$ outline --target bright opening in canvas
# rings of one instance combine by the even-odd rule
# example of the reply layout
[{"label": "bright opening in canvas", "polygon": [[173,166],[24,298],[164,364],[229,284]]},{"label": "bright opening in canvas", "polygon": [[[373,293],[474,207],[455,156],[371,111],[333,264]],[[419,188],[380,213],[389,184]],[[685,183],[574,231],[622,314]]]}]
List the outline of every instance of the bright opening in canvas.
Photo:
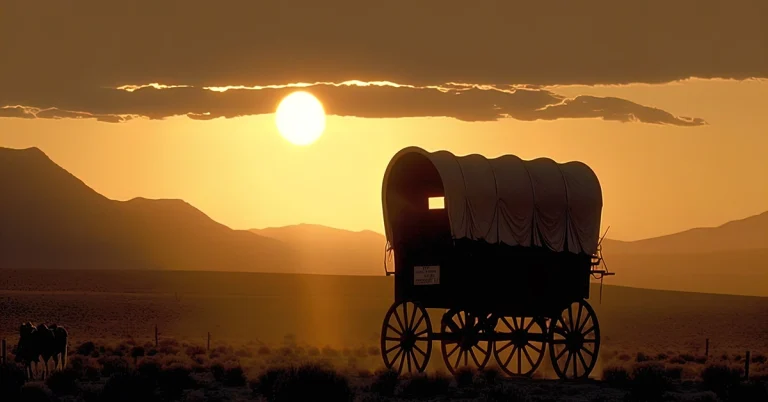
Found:
[{"label": "bright opening in canvas", "polygon": [[444,209],[444,197],[430,197],[429,200],[429,209]]}]

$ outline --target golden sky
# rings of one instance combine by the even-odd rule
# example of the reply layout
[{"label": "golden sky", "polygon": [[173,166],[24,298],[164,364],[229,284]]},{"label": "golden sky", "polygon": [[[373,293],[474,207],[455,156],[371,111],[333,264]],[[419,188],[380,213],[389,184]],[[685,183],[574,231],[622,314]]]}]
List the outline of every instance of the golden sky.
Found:
[{"label": "golden sky", "polygon": [[[390,158],[402,147],[414,145],[430,150],[446,149],[457,154],[479,153],[489,157],[510,153],[528,159],[544,156],[560,161],[582,160],[592,167],[600,179],[604,194],[603,227],[611,226],[609,237],[630,240],[665,234],[698,226],[716,225],[768,210],[768,113],[768,81],[694,80],[667,84],[611,86],[565,86],[550,89],[564,96],[588,95],[620,98],[680,115],[701,117],[708,124],[692,127],[631,122],[615,122],[592,118],[525,121],[510,119],[472,123],[445,117],[385,118],[328,117],[326,131],[315,144],[305,147],[293,146],[278,134],[271,114],[202,121],[173,116],[164,120],[135,119],[119,124],[82,119],[30,119],[0,118],[0,146],[16,148],[39,147],[56,162],[110,199],[127,200],[135,197],[183,199],[221,223],[240,229],[313,223],[353,230],[369,229],[382,232],[381,186],[384,170]],[[330,106],[333,99],[319,99]]]}]

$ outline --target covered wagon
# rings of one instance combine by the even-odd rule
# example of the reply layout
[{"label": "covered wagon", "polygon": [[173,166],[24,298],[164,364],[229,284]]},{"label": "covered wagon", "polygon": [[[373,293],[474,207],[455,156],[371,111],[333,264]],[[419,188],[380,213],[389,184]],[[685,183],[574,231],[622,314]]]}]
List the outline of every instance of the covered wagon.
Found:
[{"label": "covered wagon", "polygon": [[[598,178],[588,166],[580,162],[558,163],[546,157],[528,161],[512,155],[489,159],[479,155],[456,156],[446,151],[430,152],[414,146],[399,151],[391,160],[385,172],[382,191],[383,211],[387,243],[385,271],[394,277],[394,302],[385,316],[381,337],[381,351],[386,366],[397,371],[421,372],[425,370],[432,352],[432,341],[439,341],[444,361],[452,373],[465,365],[483,369],[493,356],[502,371],[514,376],[531,375],[541,363],[548,349],[556,373],[562,378],[582,378],[588,376],[596,364],[600,341],[600,330],[595,312],[587,301],[590,294],[590,278],[608,274],[598,268],[602,196]],[[426,309],[441,309],[445,312],[435,321]]]}]

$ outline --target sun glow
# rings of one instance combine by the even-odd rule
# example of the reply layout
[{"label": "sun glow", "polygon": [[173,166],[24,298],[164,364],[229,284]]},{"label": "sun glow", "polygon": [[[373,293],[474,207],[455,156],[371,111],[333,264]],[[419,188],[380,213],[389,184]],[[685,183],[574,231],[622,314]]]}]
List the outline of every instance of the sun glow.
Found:
[{"label": "sun glow", "polygon": [[309,93],[304,91],[297,91],[285,97],[278,106],[275,117],[277,128],[281,135],[290,142],[296,145],[308,145],[314,143],[322,134],[325,128],[325,112],[321,103],[316,97]]}]

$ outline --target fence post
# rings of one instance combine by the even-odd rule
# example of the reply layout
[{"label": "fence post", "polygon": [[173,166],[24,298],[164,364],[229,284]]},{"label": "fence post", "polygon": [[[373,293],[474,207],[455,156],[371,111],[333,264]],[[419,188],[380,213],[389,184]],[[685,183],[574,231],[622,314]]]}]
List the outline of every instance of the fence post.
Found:
[{"label": "fence post", "polygon": [[6,340],[4,339],[2,339],[1,346],[2,354],[1,356],[2,364],[6,364],[7,362],[6,342]]},{"label": "fence post", "polygon": [[158,329],[157,325],[155,325],[155,346],[157,347],[159,346],[159,342]]},{"label": "fence post", "polygon": [[750,365],[751,355],[750,351],[747,351],[746,353],[745,366],[745,380],[749,381],[749,369]]},{"label": "fence post", "polygon": [[207,337],[207,351],[210,351],[210,346],[211,336],[210,332],[208,332]]},{"label": "fence post", "polygon": [[708,358],[709,352],[709,338],[706,338],[705,354],[705,358]]}]

